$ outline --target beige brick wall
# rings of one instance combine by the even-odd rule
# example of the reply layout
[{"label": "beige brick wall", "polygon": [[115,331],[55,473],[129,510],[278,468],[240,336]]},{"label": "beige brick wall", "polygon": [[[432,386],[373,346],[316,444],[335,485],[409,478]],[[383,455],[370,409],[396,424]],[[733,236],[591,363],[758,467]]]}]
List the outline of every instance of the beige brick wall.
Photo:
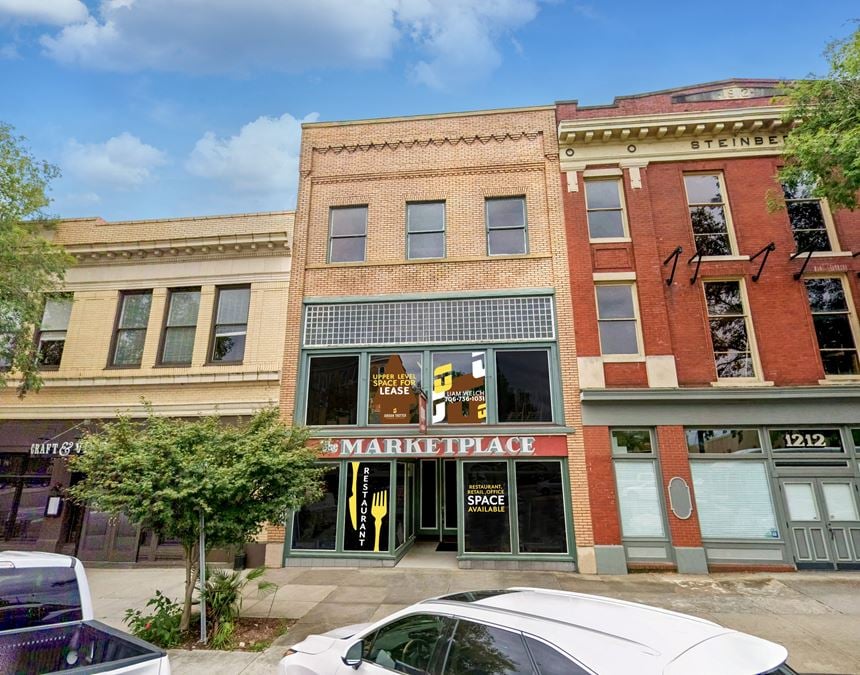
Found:
[{"label": "beige brick wall", "polygon": [[[13,385],[0,392],[0,418],[69,417],[122,409],[140,412],[142,396],[164,414],[212,413],[221,408],[227,415],[277,404],[288,295],[290,249],[282,243],[291,239],[293,220],[292,212],[217,217],[109,223],[99,220],[62,221],[53,233],[54,241],[88,253],[69,270],[62,289],[75,294],[60,368],[43,372],[45,387],[18,400]],[[241,365],[207,364],[214,318],[216,287],[235,283],[250,284],[251,294],[245,351]],[[157,362],[169,288],[200,286],[201,296],[192,361],[187,367],[160,367]],[[152,288],[153,295],[141,365],[134,368],[111,368],[109,362],[121,290]],[[200,236],[228,242],[236,234],[251,239],[238,246],[199,245]],[[137,245],[141,252],[124,256],[113,253],[110,245]],[[155,254],[154,242],[166,240],[166,253]],[[265,245],[275,236],[278,246]]]},{"label": "beige brick wall", "polygon": [[[550,287],[555,288],[565,423],[576,431],[568,437],[575,529],[581,564],[586,572],[593,539],[586,478],[565,238],[554,108],[522,110],[360,122],[304,125],[299,188],[281,396],[282,414],[289,420],[294,416],[303,297],[369,296],[386,294],[463,292]],[[528,254],[515,256],[487,256],[484,211],[486,197],[525,195],[527,204]],[[442,261],[410,261],[406,260],[405,203],[414,200],[444,200],[446,204],[446,259]],[[368,204],[366,262],[350,264],[327,264],[329,208],[354,204]]]}]

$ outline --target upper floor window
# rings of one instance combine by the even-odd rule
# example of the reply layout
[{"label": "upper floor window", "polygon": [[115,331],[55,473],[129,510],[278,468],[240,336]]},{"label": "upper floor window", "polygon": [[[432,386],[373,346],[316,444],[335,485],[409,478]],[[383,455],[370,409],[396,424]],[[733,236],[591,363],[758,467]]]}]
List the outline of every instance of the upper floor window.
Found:
[{"label": "upper floor window", "polygon": [[596,179],[585,180],[587,216],[590,240],[628,237],[621,193],[621,179]]},{"label": "upper floor window", "polygon": [[241,287],[226,287],[217,289],[216,310],[213,332],[212,348],[210,360],[214,362],[241,362],[244,357],[250,299],[250,286]]},{"label": "upper floor window", "polygon": [[141,364],[151,306],[152,293],[150,289],[143,291],[126,291],[121,294],[113,352],[111,363],[115,366],[137,366]]},{"label": "upper floor window", "polygon": [[823,367],[826,375],[855,375],[860,373],[860,366],[855,335],[854,320],[841,278],[813,278],[804,280]]},{"label": "upper floor window", "polygon": [[43,314],[38,334],[38,344],[39,364],[44,367],[60,367],[73,300],[73,296],[69,294],[62,295],[53,295],[46,298]]},{"label": "upper floor window", "polygon": [[431,202],[407,203],[407,258],[414,259],[441,258],[445,257],[445,202]]},{"label": "upper floor window", "polygon": [[812,194],[814,186],[811,182],[799,183],[794,189],[783,184],[783,190],[788,214],[796,246],[798,251],[831,251],[832,247],[824,212],[821,200]]},{"label": "upper floor window", "polygon": [[718,173],[690,174],[684,176],[688,206],[696,251],[706,256],[717,256],[730,255],[734,253],[730,229],[730,218],[726,201],[722,175]]},{"label": "upper floor window", "polygon": [[329,262],[361,262],[365,260],[366,251],[367,218],[368,206],[352,206],[331,208],[330,213],[330,239]]},{"label": "upper floor window", "polygon": [[527,253],[525,197],[508,197],[504,198],[486,198],[486,220],[489,255],[502,255],[523,254]]},{"label": "upper floor window", "polygon": [[165,364],[186,365],[191,364],[199,309],[200,295],[200,288],[194,289],[171,289],[169,295],[160,358],[160,363]]},{"label": "upper floor window", "polygon": [[740,281],[714,281],[704,283],[704,286],[713,351],[718,378],[752,378],[756,376],[752,348],[751,333]]},{"label": "upper floor window", "polygon": [[599,334],[602,355],[638,355],[640,351],[637,311],[634,295],[634,285],[630,283],[608,283],[595,285],[596,292]]}]

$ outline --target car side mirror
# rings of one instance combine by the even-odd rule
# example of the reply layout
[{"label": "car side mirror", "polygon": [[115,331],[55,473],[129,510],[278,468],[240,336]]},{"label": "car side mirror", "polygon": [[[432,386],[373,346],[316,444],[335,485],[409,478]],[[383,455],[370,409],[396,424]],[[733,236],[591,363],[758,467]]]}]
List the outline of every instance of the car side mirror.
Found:
[{"label": "car side mirror", "polygon": [[357,670],[362,661],[363,645],[363,641],[359,640],[351,645],[344,656],[341,658],[344,664]]}]

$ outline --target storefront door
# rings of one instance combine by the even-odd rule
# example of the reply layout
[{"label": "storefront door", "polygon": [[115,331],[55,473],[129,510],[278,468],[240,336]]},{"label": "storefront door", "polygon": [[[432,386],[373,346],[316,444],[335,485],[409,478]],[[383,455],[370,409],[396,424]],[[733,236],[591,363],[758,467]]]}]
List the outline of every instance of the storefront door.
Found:
[{"label": "storefront door", "polygon": [[780,481],[796,563],[799,569],[860,569],[860,511],[856,481],[850,478],[785,478]]},{"label": "storefront door", "polygon": [[114,515],[91,509],[86,514],[81,536],[81,540],[78,550],[78,557],[85,561],[136,562],[138,557],[138,550],[140,538],[140,528],[130,522],[128,518],[122,514]]},{"label": "storefront door", "polygon": [[457,497],[457,476],[456,459],[425,459],[419,461],[419,477],[420,487],[418,503],[419,524],[420,534],[427,536],[433,536],[439,539],[456,537],[458,520]]}]

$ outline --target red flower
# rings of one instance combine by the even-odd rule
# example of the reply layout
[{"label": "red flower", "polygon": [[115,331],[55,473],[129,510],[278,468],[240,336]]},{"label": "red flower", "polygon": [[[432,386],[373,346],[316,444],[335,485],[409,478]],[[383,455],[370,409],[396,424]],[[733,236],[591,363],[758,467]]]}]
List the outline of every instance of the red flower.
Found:
[{"label": "red flower", "polygon": [[145,629],[148,630],[151,628],[151,622],[147,622],[146,626],[145,624]]}]

